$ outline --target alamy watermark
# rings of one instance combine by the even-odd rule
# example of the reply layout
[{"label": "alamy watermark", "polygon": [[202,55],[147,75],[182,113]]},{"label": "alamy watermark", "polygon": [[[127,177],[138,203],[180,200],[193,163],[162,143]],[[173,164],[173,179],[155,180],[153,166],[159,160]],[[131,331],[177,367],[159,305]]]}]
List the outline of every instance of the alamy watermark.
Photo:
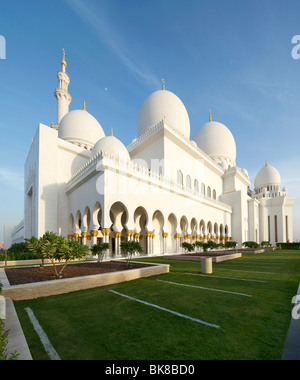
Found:
[{"label": "alamy watermark", "polygon": [[0,37],[0,59],[6,59],[6,41],[5,36],[4,38],[1,34]]}]

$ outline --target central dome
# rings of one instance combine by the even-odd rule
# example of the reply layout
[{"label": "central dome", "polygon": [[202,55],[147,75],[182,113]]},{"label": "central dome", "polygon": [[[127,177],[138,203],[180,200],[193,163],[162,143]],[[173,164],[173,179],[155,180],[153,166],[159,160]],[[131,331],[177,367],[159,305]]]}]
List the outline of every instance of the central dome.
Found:
[{"label": "central dome", "polygon": [[194,135],[193,139],[197,144],[197,146],[218,163],[226,167],[230,166],[236,166],[236,144],[233,136],[230,130],[224,125],[218,122],[213,121],[209,121],[209,122],[200,127]]},{"label": "central dome", "polygon": [[190,138],[190,120],[186,108],[180,99],[172,92],[165,90],[160,90],[153,93],[146,99],[141,108],[138,116],[137,129],[138,137],[152,127],[156,125],[164,119],[168,124],[188,139]]},{"label": "central dome", "polygon": [[61,121],[59,125],[58,132],[58,137],[60,138],[79,145],[85,146],[88,148],[92,148],[97,141],[101,138],[105,136],[104,132],[101,126],[97,120],[88,112],[84,110],[73,110],[65,115]]}]

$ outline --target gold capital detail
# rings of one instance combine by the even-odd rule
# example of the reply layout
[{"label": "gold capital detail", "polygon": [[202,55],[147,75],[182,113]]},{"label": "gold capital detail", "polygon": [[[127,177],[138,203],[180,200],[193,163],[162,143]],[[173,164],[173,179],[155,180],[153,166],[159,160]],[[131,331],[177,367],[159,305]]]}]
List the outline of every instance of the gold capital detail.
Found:
[{"label": "gold capital detail", "polygon": [[168,236],[168,233],[162,233],[162,237],[165,238],[169,237]]},{"label": "gold capital detail", "polygon": [[97,237],[98,235],[98,230],[92,230],[91,233],[92,238],[93,237]]}]

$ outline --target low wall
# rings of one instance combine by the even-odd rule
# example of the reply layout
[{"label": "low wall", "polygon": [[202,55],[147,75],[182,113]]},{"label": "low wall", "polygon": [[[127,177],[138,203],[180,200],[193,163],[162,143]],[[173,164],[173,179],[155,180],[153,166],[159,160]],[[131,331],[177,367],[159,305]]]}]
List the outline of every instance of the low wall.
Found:
[{"label": "low wall", "polygon": [[201,262],[201,259],[204,258],[212,258],[212,261],[216,263],[228,260],[230,260],[242,257],[242,254],[240,253],[234,253],[230,254],[221,256],[214,256],[216,257],[210,256],[195,256],[189,255],[171,256],[165,257],[166,259],[170,259],[192,261],[197,261]]},{"label": "low wall", "polygon": [[148,267],[141,268],[111,273],[64,279],[43,282],[28,284],[3,287],[2,294],[4,297],[13,299],[15,301],[25,300],[72,292],[80,290],[93,288],[133,280],[140,278],[153,276],[169,272],[169,265],[163,264],[155,264],[149,263]]}]

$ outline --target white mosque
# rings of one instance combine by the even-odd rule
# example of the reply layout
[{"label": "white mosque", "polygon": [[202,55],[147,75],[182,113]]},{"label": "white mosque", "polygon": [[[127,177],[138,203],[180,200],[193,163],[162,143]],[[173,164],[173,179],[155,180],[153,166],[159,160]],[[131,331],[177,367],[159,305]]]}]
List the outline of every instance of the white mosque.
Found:
[{"label": "white mosque", "polygon": [[64,54],[58,76],[59,87],[54,90],[57,101],[57,123],[50,126],[39,124],[25,164],[25,206],[24,221],[17,226],[12,237],[13,242],[34,236],[40,237],[47,231],[53,231],[70,239],[78,239],[90,246],[99,241],[110,242],[110,255],[117,258],[120,254],[120,242],[127,239],[140,241],[146,255],[155,255],[181,252],[182,241],[192,242],[196,240],[222,242],[233,239],[241,246],[244,241],[270,241],[273,245],[277,242],[293,241],[292,209],[295,199],[287,197],[287,189],[281,186],[281,177],[276,169],[266,163],[258,173],[252,191],[247,170],[236,166],[236,145],[233,135],[226,126],[213,120],[210,112],[209,122],[200,127],[191,140],[189,116],[183,103],[175,94],[165,89],[164,81],[162,89],[151,94],[142,104],[137,120],[137,136],[127,148],[111,131],[110,136],[106,136],[100,124],[86,109],[69,111],[72,98],[68,91],[70,79],[66,71],[67,65]]}]

